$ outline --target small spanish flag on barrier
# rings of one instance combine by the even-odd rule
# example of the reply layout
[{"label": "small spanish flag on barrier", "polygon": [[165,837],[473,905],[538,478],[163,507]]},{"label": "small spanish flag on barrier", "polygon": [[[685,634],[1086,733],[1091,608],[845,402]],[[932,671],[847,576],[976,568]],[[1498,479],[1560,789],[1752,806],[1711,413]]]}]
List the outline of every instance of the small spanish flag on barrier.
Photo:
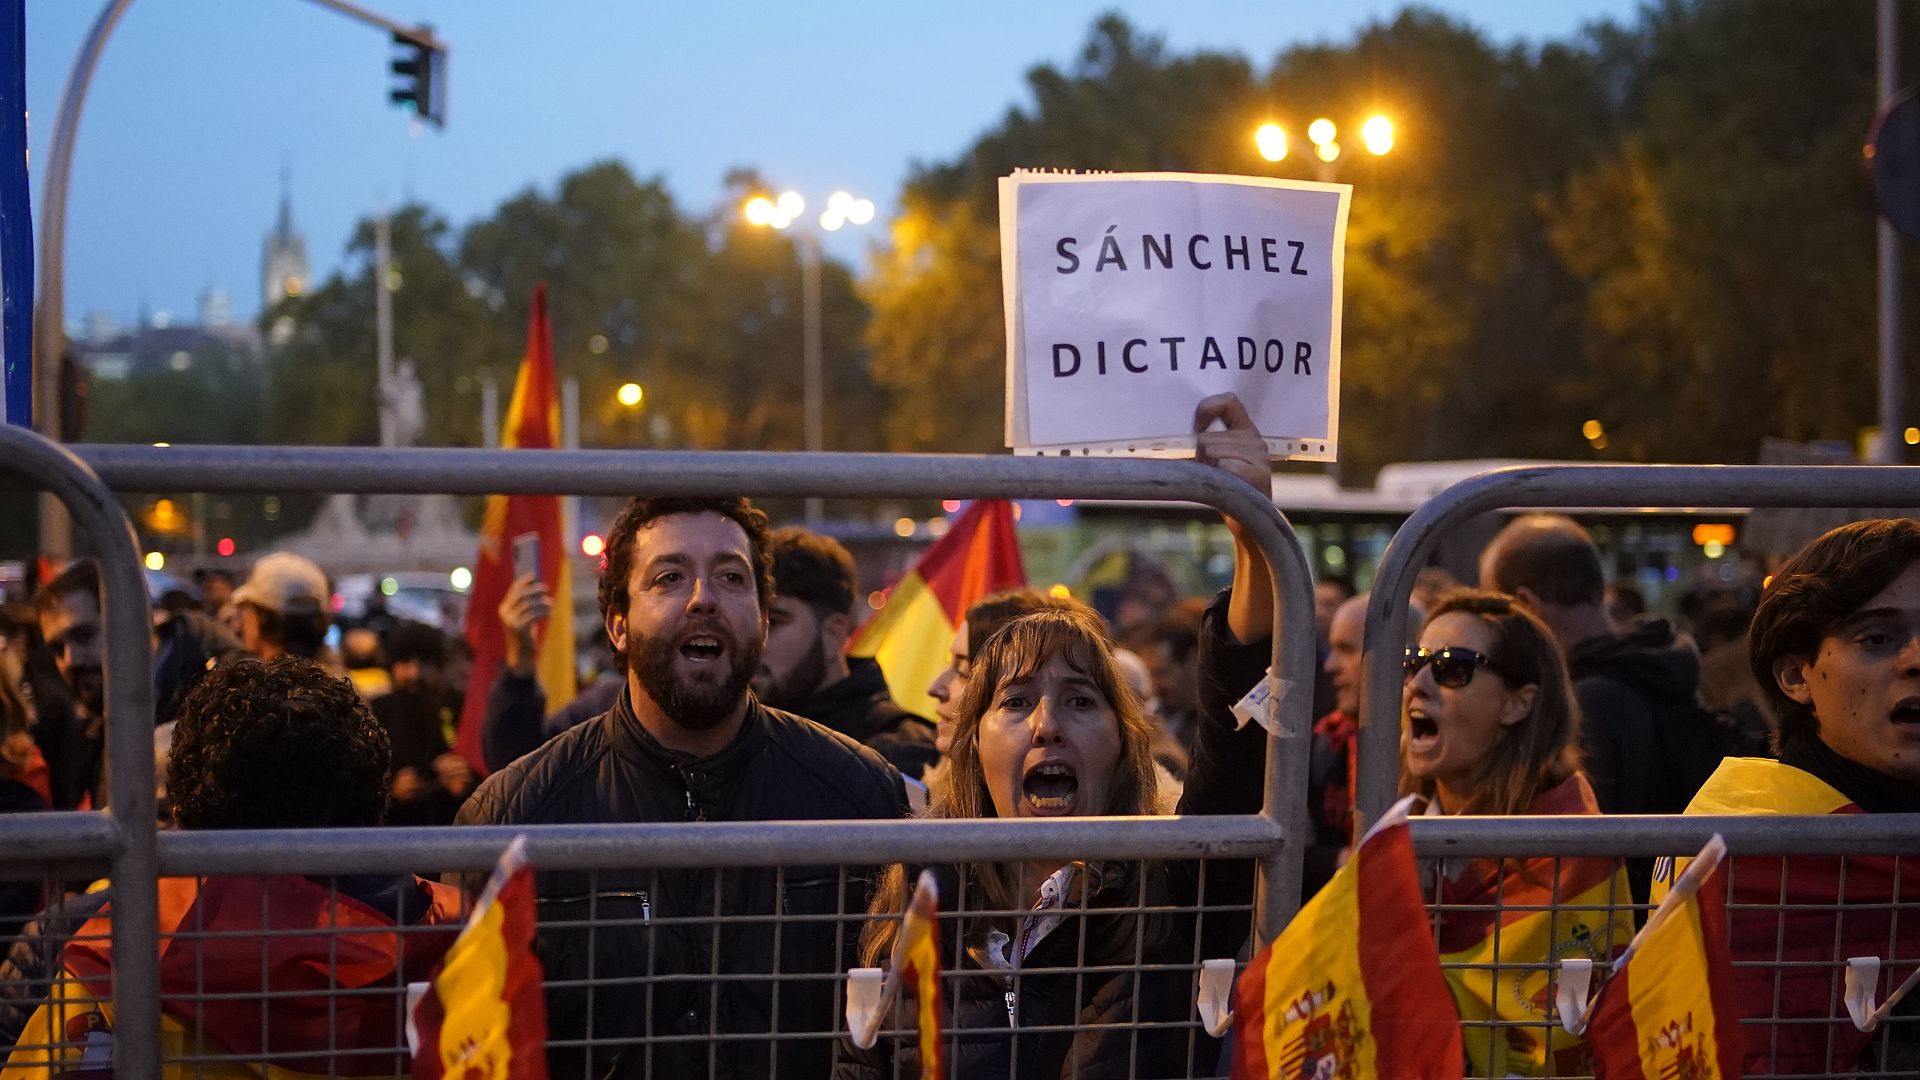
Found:
[{"label": "small spanish flag on barrier", "polygon": [[938,886],[932,871],[922,871],[901,922],[887,971],[871,968],[851,969],[846,1010],[849,1034],[854,1043],[863,1049],[873,1046],[884,1018],[891,1012],[903,986],[911,986],[915,1004],[920,1080],[943,1080],[945,1074],[940,1020],[943,1010],[938,953]]},{"label": "small spanish flag on barrier", "polygon": [[[573,700],[577,687],[569,550],[559,496],[517,494],[487,496],[467,610],[476,614],[467,620],[466,635],[473,657],[454,749],[478,771],[485,774],[481,732],[486,704],[504,658],[504,631],[495,612],[515,577],[513,541],[525,533],[539,536],[540,580],[548,586],[552,602],[550,615],[537,633],[536,675],[550,712]],[[545,283],[535,286],[526,351],[516,379],[502,431],[502,449],[552,449],[561,446],[559,411]]]},{"label": "small spanish flag on barrier", "polygon": [[480,896],[466,926],[410,1010],[408,1029],[415,1080],[455,1077],[461,1080],[546,1080],[546,1016],[541,967],[531,948],[534,934],[534,884],[523,835],[510,843]]},{"label": "small spanish flag on barrier", "polygon": [[928,548],[914,568],[893,587],[880,611],[861,628],[848,649],[853,657],[874,657],[885,674],[895,702],[917,716],[932,716],[934,703],[925,688],[949,665],[951,643],[970,605],[993,592],[1026,584],[1026,576],[1013,524],[1013,507],[1006,500],[983,500],[972,503],[952,524],[947,534]]},{"label": "small spanish flag on barrier", "polygon": [[1725,845],[1717,833],[1694,859],[1623,954],[1592,1007],[1587,1034],[1598,1080],[1664,1080],[1672,1076],[1692,1080],[1739,1080],[1743,1075],[1743,1041],[1733,1001],[1733,972],[1727,951]]},{"label": "small spanish flag on barrier", "polygon": [[1350,860],[1269,946],[1254,957],[1235,990],[1234,1026],[1234,1080],[1309,1077],[1389,1077],[1398,1080],[1455,1080],[1462,1076],[1463,1054],[1458,1016],[1441,970],[1421,893],[1407,822],[1412,796],[1387,813],[1354,850]]}]

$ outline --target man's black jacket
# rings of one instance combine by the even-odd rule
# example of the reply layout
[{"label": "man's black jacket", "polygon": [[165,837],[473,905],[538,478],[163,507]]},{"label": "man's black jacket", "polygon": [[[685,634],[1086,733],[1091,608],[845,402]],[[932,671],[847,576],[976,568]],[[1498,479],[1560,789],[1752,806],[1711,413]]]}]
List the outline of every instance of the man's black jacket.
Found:
[{"label": "man's black jacket", "polygon": [[[858,914],[866,909],[870,870],[826,865],[714,870],[556,871],[537,874],[540,931],[535,944],[548,983],[549,1042],[594,1038],[595,1048],[551,1048],[549,1069],[554,1076],[823,1077],[829,1069],[835,980],[851,965],[858,920],[746,921],[753,917]],[[702,760],[666,749],[643,730],[623,692],[611,711],[561,734],[484,782],[459,813],[458,824],[884,819],[905,816],[908,806],[900,774],[873,751],[815,723],[750,702],[740,735],[721,752]],[[768,1039],[780,1033],[821,1033],[819,1038]],[[656,1040],[649,1046],[617,1043],[642,1037]]]},{"label": "man's black jacket", "polygon": [[893,699],[879,663],[870,658],[851,658],[849,676],[822,688],[796,712],[871,748],[905,774],[919,779],[927,766],[939,759],[933,724],[901,707]]}]

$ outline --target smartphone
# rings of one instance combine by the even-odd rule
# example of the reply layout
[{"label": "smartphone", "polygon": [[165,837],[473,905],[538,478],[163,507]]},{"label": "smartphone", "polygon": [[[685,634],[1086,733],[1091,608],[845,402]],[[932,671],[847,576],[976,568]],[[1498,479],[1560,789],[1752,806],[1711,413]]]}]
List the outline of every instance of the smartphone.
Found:
[{"label": "smartphone", "polygon": [[515,579],[531,574],[536,582],[541,579],[540,556],[540,534],[530,532],[518,535],[512,540]]}]

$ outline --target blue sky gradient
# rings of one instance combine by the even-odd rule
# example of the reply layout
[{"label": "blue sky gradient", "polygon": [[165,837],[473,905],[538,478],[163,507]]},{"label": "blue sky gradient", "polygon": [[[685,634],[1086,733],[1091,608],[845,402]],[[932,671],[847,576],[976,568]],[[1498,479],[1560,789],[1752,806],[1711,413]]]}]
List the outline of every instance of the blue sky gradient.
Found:
[{"label": "blue sky gradient", "polygon": [[[418,132],[386,99],[391,48],[384,35],[303,0],[136,0],[106,50],[82,120],[69,208],[67,318],[101,308],[128,322],[142,304],[188,319],[203,288],[224,288],[242,318],[258,311],[260,241],[274,220],[282,162],[291,165],[296,223],[306,234],[317,278],[339,266],[352,223],[380,205],[421,199],[461,225],[530,185],[548,186],[570,168],[616,156],[640,176],[661,175],[684,208],[703,213],[720,199],[723,173],[743,164],[818,201],[838,186],[875,199],[882,215],[861,234],[832,237],[831,252],[858,263],[864,245],[878,241],[912,162],[947,160],[1026,97],[1024,73],[1038,62],[1068,63],[1097,15],[1112,8],[1181,51],[1205,47],[1243,52],[1261,69],[1292,43],[1345,39],[1360,25],[1399,10],[1397,2],[1166,0],[951,3],[667,4],[641,0],[364,0],[403,22],[430,22],[452,46],[450,126]],[[28,0],[28,79],[33,161],[41,161],[68,66],[99,6],[96,0]],[[1452,0],[1438,5],[1501,41],[1565,38],[1596,18],[1631,19],[1634,0]]]}]

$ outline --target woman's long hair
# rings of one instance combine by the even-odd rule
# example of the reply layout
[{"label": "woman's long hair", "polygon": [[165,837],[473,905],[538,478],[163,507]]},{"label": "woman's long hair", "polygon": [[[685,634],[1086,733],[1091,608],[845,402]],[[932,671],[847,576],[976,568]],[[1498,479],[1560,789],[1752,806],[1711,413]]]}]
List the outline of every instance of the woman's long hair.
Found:
[{"label": "woman's long hair", "polygon": [[[1088,676],[1115,713],[1122,747],[1105,806],[1096,811],[1100,816],[1153,814],[1159,793],[1151,749],[1156,725],[1124,680],[1097,614],[1077,603],[1073,608],[1042,610],[1017,618],[993,634],[973,658],[972,673],[956,703],[947,783],[925,812],[928,818],[980,818],[997,816],[978,755],[980,725],[1006,683],[1028,676],[1052,657],[1062,656],[1075,670]],[[1015,911],[1028,907],[1031,897],[1020,895],[1022,862],[974,862],[957,868],[966,878],[962,897],[942,898],[974,910]],[[869,912],[872,917],[862,934],[860,954],[867,965],[885,965],[899,928],[895,915],[905,910],[910,888],[905,866],[896,863],[885,871]],[[1079,905],[1082,890],[1112,883],[1097,865],[1077,862],[1076,894],[1069,908]],[[1132,949],[1132,929],[1124,942],[1089,941],[1089,950]]]},{"label": "woman's long hair", "polygon": [[[1563,654],[1548,629],[1538,618],[1502,594],[1463,590],[1444,597],[1427,620],[1427,626],[1442,615],[1459,611],[1476,616],[1493,631],[1494,641],[1488,655],[1488,672],[1513,688],[1534,685],[1538,691],[1531,711],[1517,723],[1503,727],[1499,739],[1473,775],[1467,804],[1453,809],[1455,813],[1486,815],[1523,815],[1538,798],[1579,770],[1579,716]],[[1432,777],[1416,778],[1407,770],[1403,747],[1400,791],[1434,799],[1436,784]]]}]

